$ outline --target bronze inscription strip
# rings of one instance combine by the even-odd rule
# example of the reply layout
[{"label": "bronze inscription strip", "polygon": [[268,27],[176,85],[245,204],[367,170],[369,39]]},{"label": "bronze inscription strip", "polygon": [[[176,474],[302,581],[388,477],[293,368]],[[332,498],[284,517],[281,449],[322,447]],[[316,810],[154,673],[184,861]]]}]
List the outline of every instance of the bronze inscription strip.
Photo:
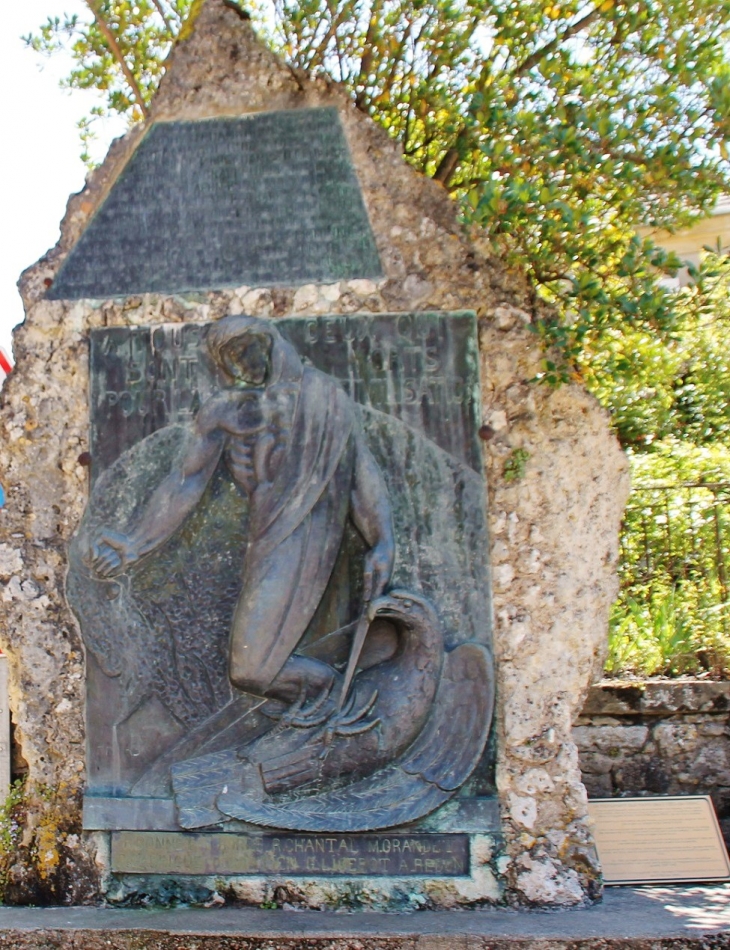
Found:
[{"label": "bronze inscription strip", "polygon": [[260,874],[281,874],[303,876],[456,876],[469,874],[469,837],[463,834],[393,835],[382,834],[344,835],[293,834],[289,835],[246,835],[226,833],[182,833],[121,831],[112,833],[112,870],[119,873],[208,875],[213,874],[247,875]]}]

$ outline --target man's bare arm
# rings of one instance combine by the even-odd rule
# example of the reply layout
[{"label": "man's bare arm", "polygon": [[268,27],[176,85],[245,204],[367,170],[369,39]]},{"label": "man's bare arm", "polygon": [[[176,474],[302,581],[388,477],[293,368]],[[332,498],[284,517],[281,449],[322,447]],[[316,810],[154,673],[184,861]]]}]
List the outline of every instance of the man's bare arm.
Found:
[{"label": "man's bare arm", "polygon": [[89,559],[93,569],[99,576],[110,577],[123,572],[132,564],[161,546],[177,529],[198,504],[222,454],[225,442],[225,432],[214,426],[203,432],[197,425],[193,441],[181,460],[153,493],[133,530],[127,535],[111,530],[102,531],[91,542]]},{"label": "man's bare arm", "polygon": [[366,603],[380,596],[390,580],[395,560],[395,545],[392,513],[386,484],[375,460],[360,434],[357,441],[354,482],[351,494],[351,513],[353,521],[370,548],[365,557],[364,584],[363,595]]}]

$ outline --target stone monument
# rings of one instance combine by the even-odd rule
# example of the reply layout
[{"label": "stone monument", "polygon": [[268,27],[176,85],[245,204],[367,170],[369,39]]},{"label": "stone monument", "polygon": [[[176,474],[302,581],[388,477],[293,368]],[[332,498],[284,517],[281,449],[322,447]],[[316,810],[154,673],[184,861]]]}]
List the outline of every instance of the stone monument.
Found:
[{"label": "stone monument", "polygon": [[[336,87],[286,68],[257,41],[245,17],[225,0],[205,0],[176,46],[148,122],[120,140],[69,207],[59,245],[21,278],[27,318],[15,336],[17,367],[4,392],[2,461],[9,502],[0,515],[0,580],[16,736],[28,765],[25,840],[8,868],[7,900],[217,899],[323,906],[452,907],[501,901],[567,905],[598,896],[600,880],[570,728],[602,655],[626,477],[624,462],[598,405],[576,384],[552,391],[533,382],[542,355],[527,327],[537,311],[529,285],[460,229],[449,196],[405,166],[393,145]],[[513,479],[515,453],[527,461],[523,477]]]}]

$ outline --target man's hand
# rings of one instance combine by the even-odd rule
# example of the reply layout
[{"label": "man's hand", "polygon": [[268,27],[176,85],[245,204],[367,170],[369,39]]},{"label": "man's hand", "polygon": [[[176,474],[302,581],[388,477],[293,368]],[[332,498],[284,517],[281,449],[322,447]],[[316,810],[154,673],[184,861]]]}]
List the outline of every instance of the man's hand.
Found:
[{"label": "man's hand", "polygon": [[364,578],[363,595],[365,603],[369,603],[382,595],[389,580],[393,569],[394,555],[392,547],[387,543],[379,543],[368,551],[364,559]]},{"label": "man's hand", "polygon": [[130,566],[138,560],[139,556],[129,538],[121,533],[110,530],[106,530],[97,535],[90,545],[88,561],[93,571],[101,577],[106,578],[112,577],[122,573]]}]

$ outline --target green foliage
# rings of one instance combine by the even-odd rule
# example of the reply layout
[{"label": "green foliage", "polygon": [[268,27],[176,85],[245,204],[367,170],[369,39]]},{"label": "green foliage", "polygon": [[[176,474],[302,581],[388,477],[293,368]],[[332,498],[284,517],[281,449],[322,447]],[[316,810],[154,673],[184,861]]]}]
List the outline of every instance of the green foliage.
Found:
[{"label": "green foliage", "polygon": [[[674,328],[674,298],[657,285],[657,273],[676,271],[681,262],[634,235],[637,223],[679,228],[706,211],[730,182],[727,144],[730,137],[730,0],[388,0],[257,0],[252,13],[260,31],[294,65],[344,82],[358,107],[386,129],[414,167],[440,181],[461,202],[465,220],[481,225],[502,255],[528,269],[542,297],[554,304],[557,315],[537,327],[546,344],[556,344],[563,355],[544,370],[543,378],[554,384],[572,375],[575,362],[596,351],[602,337],[623,326],[666,335]],[[86,0],[105,16],[146,102],[159,80],[166,53],[191,0]],[[139,118],[141,110],[103,33],[91,18],[52,18],[27,42],[38,51],[51,54],[62,45],[71,50],[77,64],[67,81],[71,87],[96,88],[105,96],[105,108]]]},{"label": "green foliage", "polygon": [[518,448],[513,450],[505,462],[503,469],[503,475],[505,482],[510,482],[518,480],[524,477],[527,462],[530,456],[526,450]]},{"label": "green foliage", "polygon": [[650,451],[630,453],[634,488],[627,510],[622,535],[620,566],[621,595],[613,607],[610,624],[609,655],[605,671],[610,675],[660,675],[701,674],[722,677],[730,676],[730,448],[720,441],[699,445],[670,436],[653,443]]},{"label": "green foliage", "polygon": [[699,586],[691,588],[655,590],[648,602],[628,597],[619,599],[612,608],[609,624],[609,647],[605,670],[608,676],[660,676],[673,677],[685,675],[727,678],[730,673],[730,637],[728,631],[728,605],[698,606],[707,594]]},{"label": "green foliage", "polygon": [[7,796],[0,806],[0,851],[4,854],[11,853],[18,843],[19,825],[17,821],[18,816],[17,812],[24,802],[24,792],[25,780],[21,778],[12,783]]},{"label": "green foliage", "polygon": [[652,444],[651,451],[641,452],[629,451],[633,489],[650,488],[655,485],[709,484],[730,482],[730,447],[722,442],[715,442],[703,445],[697,445],[686,441],[682,441],[674,436],[669,436]]},{"label": "green foliage", "polygon": [[657,592],[650,601],[641,603],[630,597],[617,603],[612,610],[609,632],[609,652],[605,671],[610,674],[631,672],[640,675],[675,675],[698,671],[697,648],[701,640],[695,637],[695,632],[687,612],[673,589],[661,593]]},{"label": "green foliage", "polygon": [[348,86],[360,106],[397,138],[410,163],[439,180],[463,203],[465,219],[480,224],[507,259],[526,267],[543,297],[557,306],[558,316],[539,327],[546,344],[557,344],[564,362],[545,370],[544,379],[556,383],[570,376],[572,362],[585,352],[586,337],[600,338],[608,327],[638,325],[655,333],[672,329],[674,298],[657,285],[657,272],[675,273],[681,262],[634,235],[637,222],[680,227],[708,208],[729,180],[724,153],[730,129],[727,46],[730,3],[705,0],[535,2],[531,0],[462,0],[460,4],[409,0],[365,3],[276,0],[276,36],[292,62],[313,71],[327,71]]},{"label": "green foliage", "polygon": [[[638,452],[658,450],[665,456],[660,444],[669,439],[678,460],[687,457],[677,442],[696,446],[724,444],[730,435],[730,350],[726,342],[730,323],[730,260],[717,254],[708,254],[694,274],[696,282],[675,295],[672,331],[663,335],[652,332],[648,327],[615,326],[606,329],[599,339],[594,336],[586,346],[586,380],[600,400],[612,412],[614,426],[623,445]],[[690,477],[677,469],[673,474],[679,478]]]},{"label": "green foliage", "polygon": [[5,890],[7,886],[9,868],[15,859],[16,854],[22,838],[22,833],[25,811],[25,779],[18,779],[12,783],[7,797],[0,805],[0,902],[2,902]]},{"label": "green foliage", "polygon": [[696,284],[678,293],[674,333],[662,338],[639,329],[611,330],[591,367],[591,379],[599,396],[611,410],[617,430],[630,455],[633,489],[623,526],[620,568],[621,595],[612,611],[609,657],[606,669],[609,674],[674,675],[688,673],[730,676],[730,372],[726,329],[730,313],[730,261],[710,253],[696,274]]}]

